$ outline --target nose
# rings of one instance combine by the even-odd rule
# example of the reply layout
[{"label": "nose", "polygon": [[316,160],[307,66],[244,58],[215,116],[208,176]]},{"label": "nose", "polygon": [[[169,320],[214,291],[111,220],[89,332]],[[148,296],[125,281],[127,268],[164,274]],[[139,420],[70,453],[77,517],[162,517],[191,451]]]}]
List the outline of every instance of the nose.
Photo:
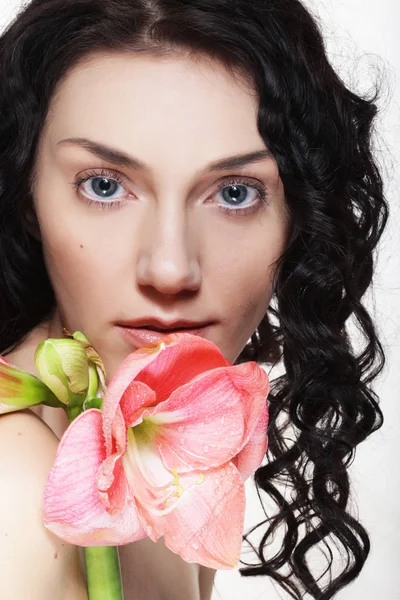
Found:
[{"label": "nose", "polygon": [[137,272],[136,276],[138,284],[144,286],[151,286],[164,295],[175,295],[183,291],[195,291],[201,286],[201,271],[195,248],[195,240],[190,229],[186,216],[183,211],[179,212],[175,209],[164,209],[149,218],[147,226],[143,227],[138,255]]}]

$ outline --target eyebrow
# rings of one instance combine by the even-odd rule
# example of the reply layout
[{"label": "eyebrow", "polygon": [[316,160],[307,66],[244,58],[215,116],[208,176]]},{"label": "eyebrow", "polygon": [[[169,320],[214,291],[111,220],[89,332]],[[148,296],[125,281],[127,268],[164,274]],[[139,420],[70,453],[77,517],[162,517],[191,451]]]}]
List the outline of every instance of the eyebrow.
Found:
[{"label": "eyebrow", "polygon": [[[81,146],[102,160],[124,167],[142,171],[150,174],[151,168],[140,160],[115,149],[85,138],[69,138],[58,141],[56,145],[65,144],[71,144]],[[254,151],[249,153],[236,155],[228,157],[210,163],[205,167],[205,172],[212,172],[222,170],[228,170],[234,168],[238,168],[272,157],[271,153],[267,148],[259,151]]]}]

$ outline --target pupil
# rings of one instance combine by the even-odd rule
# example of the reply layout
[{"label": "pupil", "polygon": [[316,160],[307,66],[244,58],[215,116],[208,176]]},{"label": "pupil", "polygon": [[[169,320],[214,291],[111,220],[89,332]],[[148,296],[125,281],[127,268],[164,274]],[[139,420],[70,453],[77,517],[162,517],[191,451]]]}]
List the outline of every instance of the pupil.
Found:
[{"label": "pupil", "polygon": [[108,180],[104,179],[102,179],[99,185],[100,185],[100,188],[105,191],[107,190],[107,187],[109,184]]},{"label": "pupil", "polygon": [[94,191],[98,193],[100,195],[104,197],[111,192],[111,195],[116,191],[111,188],[116,184],[108,179],[103,177],[104,178],[95,178],[92,183]]},{"label": "pupil", "polygon": [[230,190],[227,198],[225,199],[230,202],[234,201],[235,205],[246,198],[242,196],[241,195],[245,194],[246,186],[240,186],[232,185],[224,189],[228,189]]}]

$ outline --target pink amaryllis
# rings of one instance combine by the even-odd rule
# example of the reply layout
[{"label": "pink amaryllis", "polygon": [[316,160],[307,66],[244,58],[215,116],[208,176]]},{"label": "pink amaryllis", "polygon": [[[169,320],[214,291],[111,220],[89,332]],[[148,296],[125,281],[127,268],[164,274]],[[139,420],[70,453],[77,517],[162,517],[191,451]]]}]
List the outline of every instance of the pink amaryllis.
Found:
[{"label": "pink amaryllis", "polygon": [[233,569],[239,561],[244,520],[245,500],[244,481],[260,466],[267,449],[267,439],[269,381],[266,372],[254,362],[234,365],[225,358],[214,343],[192,334],[178,333],[165,336],[160,343],[153,343],[129,355],[123,362],[106,388],[102,409],[85,410],[69,426],[60,442],[55,462],[47,478],[43,501],[45,525],[58,536],[68,542],[81,546],[123,545],[148,536],[154,541],[163,535],[165,545],[188,562],[196,562],[214,569]]}]

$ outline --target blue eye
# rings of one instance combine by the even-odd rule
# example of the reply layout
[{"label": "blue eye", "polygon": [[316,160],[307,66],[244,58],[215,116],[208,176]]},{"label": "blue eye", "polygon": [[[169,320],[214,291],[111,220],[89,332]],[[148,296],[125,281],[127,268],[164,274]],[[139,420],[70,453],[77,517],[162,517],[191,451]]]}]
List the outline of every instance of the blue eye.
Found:
[{"label": "blue eye", "polygon": [[85,193],[82,195],[88,205],[93,204],[102,209],[116,208],[123,203],[123,197],[119,196],[116,200],[114,195],[119,187],[123,188],[123,180],[117,172],[110,171],[102,169],[100,173],[96,172],[88,172],[81,176],[71,183],[74,189],[79,190],[80,187],[89,182],[88,189],[84,189]]},{"label": "blue eye", "polygon": [[[110,176],[103,174],[97,174],[90,176],[87,175],[79,181],[77,183],[78,187],[82,185],[85,193],[89,195],[88,199],[96,203],[97,199],[103,198],[106,200],[112,200],[112,202],[106,203],[103,204],[112,204],[115,199],[115,195],[119,188],[123,189],[122,180],[116,178],[116,175]],[[85,190],[84,184],[88,184]]]},{"label": "blue eye", "polygon": [[[219,183],[217,193],[221,193],[223,200],[230,205],[218,204],[218,209],[222,212],[231,216],[244,216],[256,212],[263,205],[268,205],[268,190],[266,186],[257,180],[250,180],[242,177],[237,179],[236,177]],[[250,193],[246,190],[253,190],[250,198],[250,202],[246,202]]]},{"label": "blue eye", "polygon": [[116,189],[120,184],[113,180],[102,177],[97,177],[91,180],[91,187],[95,194],[97,194],[104,198],[108,198],[114,194]]},{"label": "blue eye", "polygon": [[[266,186],[257,180],[250,180],[243,177],[222,180],[210,197],[219,197],[223,200],[217,203],[217,207],[221,212],[233,216],[243,216],[257,211],[263,205],[268,205],[268,191]],[[83,197],[89,205],[94,204],[103,209],[115,208],[123,204],[124,200],[123,196],[114,196],[120,187],[125,190],[123,180],[117,172],[103,170],[99,173],[89,172],[78,178],[72,184],[77,190],[88,181],[88,189],[84,189]]]}]

